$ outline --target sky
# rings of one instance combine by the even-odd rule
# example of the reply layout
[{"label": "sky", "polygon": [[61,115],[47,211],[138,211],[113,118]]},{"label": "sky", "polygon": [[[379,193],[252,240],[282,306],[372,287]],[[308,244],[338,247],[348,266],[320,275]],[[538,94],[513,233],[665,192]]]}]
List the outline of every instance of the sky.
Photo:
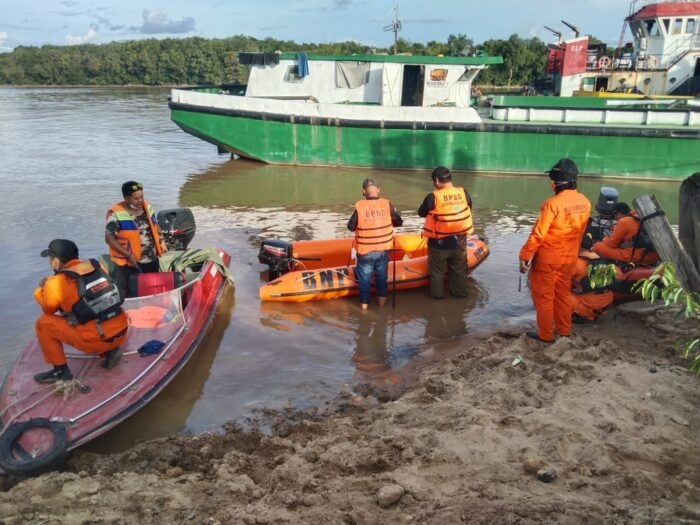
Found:
[{"label": "sky", "polygon": [[[260,39],[268,37],[302,43],[324,43],[350,40],[373,47],[389,47],[394,44],[391,29],[396,6],[400,25],[399,38],[424,44],[430,41],[446,42],[449,35],[465,35],[478,44],[490,39],[506,39],[514,33],[524,38],[537,37],[548,43],[557,39],[545,26],[562,33],[566,39],[574,34],[561,20],[578,27],[582,35],[592,35],[609,44],[618,44],[625,17],[629,14],[630,0],[406,0],[102,0],[1,0],[0,5],[0,50],[9,51],[18,46],[71,45],[151,38],[180,38],[184,37],[223,38],[240,34]],[[631,40],[628,30],[626,40]]]}]

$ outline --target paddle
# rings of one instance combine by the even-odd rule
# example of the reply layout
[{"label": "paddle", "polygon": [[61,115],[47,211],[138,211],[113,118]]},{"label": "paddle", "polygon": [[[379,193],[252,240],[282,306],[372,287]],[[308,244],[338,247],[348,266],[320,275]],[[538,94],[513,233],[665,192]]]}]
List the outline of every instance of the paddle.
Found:
[{"label": "paddle", "polygon": [[[396,255],[395,253],[393,259],[392,292],[392,309],[396,308],[395,307],[396,301]],[[394,241],[394,252],[396,251],[395,246],[395,238]]]}]

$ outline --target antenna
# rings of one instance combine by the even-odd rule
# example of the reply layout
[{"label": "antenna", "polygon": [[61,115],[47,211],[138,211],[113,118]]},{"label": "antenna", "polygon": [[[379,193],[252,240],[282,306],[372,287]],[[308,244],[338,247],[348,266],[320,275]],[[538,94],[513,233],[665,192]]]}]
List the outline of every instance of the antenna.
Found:
[{"label": "antenna", "polygon": [[562,33],[547,26],[544,26],[544,28],[548,30],[554,34],[556,37],[557,35],[558,40],[561,40],[562,36]]},{"label": "antenna", "polygon": [[383,28],[384,31],[393,31],[394,35],[394,53],[396,56],[397,52],[398,31],[401,30],[401,23],[398,19],[398,5],[396,1],[394,8],[394,15],[393,20],[391,25],[388,25]]},{"label": "antenna", "polygon": [[571,29],[575,33],[575,37],[578,38],[580,34],[580,32],[578,28],[572,24],[569,23],[564,20],[561,20],[561,22]]}]

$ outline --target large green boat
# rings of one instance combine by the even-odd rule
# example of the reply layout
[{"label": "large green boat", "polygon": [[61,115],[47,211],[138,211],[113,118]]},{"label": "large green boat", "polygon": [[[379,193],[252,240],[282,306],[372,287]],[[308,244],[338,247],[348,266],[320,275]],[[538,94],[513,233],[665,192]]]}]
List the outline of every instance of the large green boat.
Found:
[{"label": "large green boat", "polygon": [[[682,180],[700,168],[700,101],[668,92],[681,85],[670,78],[682,66],[691,67],[682,84],[692,90],[700,77],[700,2],[642,2],[643,6],[631,14],[627,21],[648,49],[656,49],[653,61],[648,54],[636,64],[616,62],[629,72],[621,78],[619,66],[592,56],[586,40],[579,37],[550,46],[550,65],[558,95],[579,90],[578,96],[496,96],[476,107],[471,87],[480,70],[503,61],[499,56],[441,57],[390,55],[308,55],[301,53],[239,54],[239,60],[250,67],[249,82],[242,91],[219,88],[173,89],[170,98],[172,120],[185,131],[217,146],[220,151],[268,163],[298,165],[359,167],[397,169],[429,169],[441,164],[456,170],[507,173],[538,173],[563,156],[573,157],[584,175]],[[670,32],[693,30],[683,51]],[[615,81],[625,88],[617,96],[625,98],[602,97]],[[639,93],[657,85],[661,98]],[[655,45],[647,31],[660,31]]]}]

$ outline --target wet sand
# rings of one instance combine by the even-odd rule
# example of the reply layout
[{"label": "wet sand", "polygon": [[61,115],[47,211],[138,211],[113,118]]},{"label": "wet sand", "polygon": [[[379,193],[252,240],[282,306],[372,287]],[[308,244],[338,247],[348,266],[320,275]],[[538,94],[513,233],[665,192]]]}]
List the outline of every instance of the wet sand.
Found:
[{"label": "wet sand", "polygon": [[73,453],[62,470],[23,480],[3,476],[0,511],[3,523],[248,523],[434,523],[700,523],[700,472],[698,468],[700,382],[674,348],[677,343],[698,327],[676,323],[666,311],[638,302],[611,310],[595,324],[575,325],[575,334],[546,347],[509,328],[472,338],[443,343],[434,361],[415,362],[406,390],[397,391],[395,378],[368,370],[360,373],[326,406],[306,413],[276,412],[275,432],[268,434],[231,425],[222,432],[145,441],[124,452],[103,455],[81,451]]}]

